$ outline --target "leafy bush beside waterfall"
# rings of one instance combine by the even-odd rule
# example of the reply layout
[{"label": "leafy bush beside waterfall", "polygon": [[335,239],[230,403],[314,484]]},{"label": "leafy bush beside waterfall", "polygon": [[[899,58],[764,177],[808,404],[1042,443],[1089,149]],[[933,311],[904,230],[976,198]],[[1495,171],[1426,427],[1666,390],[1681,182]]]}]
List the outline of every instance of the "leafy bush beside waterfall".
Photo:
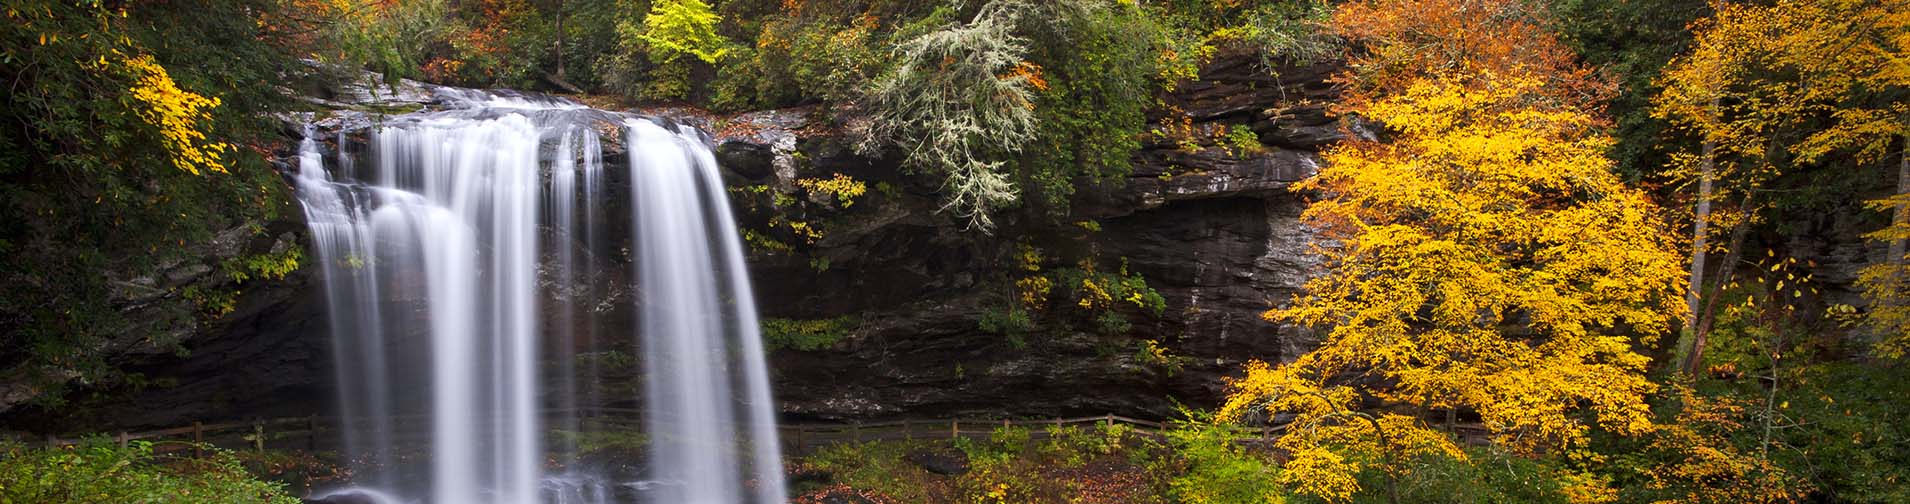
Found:
[{"label": "leafy bush beside waterfall", "polygon": [[137,503],[188,502],[198,504],[298,504],[300,500],[287,494],[282,485],[261,481],[248,472],[232,454],[214,449],[211,455],[196,457],[157,454],[154,443],[135,440],[123,448],[106,439],[93,439],[74,445],[56,448],[31,448],[15,443],[0,443],[0,503]]}]

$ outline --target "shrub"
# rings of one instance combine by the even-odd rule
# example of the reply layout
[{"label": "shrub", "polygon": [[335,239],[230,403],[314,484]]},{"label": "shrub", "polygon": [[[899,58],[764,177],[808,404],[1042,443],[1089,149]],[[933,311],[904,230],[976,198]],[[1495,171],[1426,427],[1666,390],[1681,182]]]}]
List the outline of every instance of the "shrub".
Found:
[{"label": "shrub", "polygon": [[[132,278],[158,278],[160,268],[201,261],[216,235],[227,230],[249,231],[235,243],[251,243],[291,200],[283,182],[259,154],[279,134],[275,118],[260,111],[288,109],[287,87],[257,84],[301,79],[303,66],[286,64],[290,57],[267,43],[273,32],[265,23],[280,6],[269,0],[180,0],[165,2],[37,2],[30,8],[6,9],[9,22],[0,25],[0,76],[12,83],[0,101],[0,121],[13,126],[0,131],[0,272],[0,355],[0,369],[44,402],[56,402],[68,381],[107,386],[126,375],[110,360],[122,351],[185,351],[176,342],[209,315],[223,311],[227,279],[206,278],[193,287],[166,281],[136,287]],[[138,328],[125,314],[129,297],[143,311]],[[198,300],[183,290],[199,286]]]},{"label": "shrub", "polygon": [[830,347],[847,335],[860,321],[851,315],[827,319],[804,320],[773,318],[764,319],[761,323],[763,339],[768,350],[791,349],[799,351],[814,351]]},{"label": "shrub", "polygon": [[[1573,502],[1568,498],[1567,487],[1572,481],[1557,465],[1557,459],[1520,457],[1497,447],[1469,447],[1466,459],[1438,456],[1419,456],[1414,459],[1410,469],[1395,482],[1399,502],[1434,502],[1487,504],[1513,502],[1539,504]],[[1362,488],[1375,489],[1355,497],[1355,502],[1385,503],[1393,500],[1384,491],[1387,483],[1375,472],[1362,475]]]},{"label": "shrub", "polygon": [[765,22],[756,42],[753,58],[745,63],[750,70],[749,98],[764,106],[778,106],[818,100],[833,103],[844,103],[859,100],[873,78],[887,69],[887,57],[877,33],[879,28],[876,17],[864,15],[842,23],[832,19],[813,19],[791,16],[777,16]]},{"label": "shrub", "polygon": [[979,321],[979,328],[984,332],[1006,336],[1011,345],[1017,349],[1026,347],[1026,335],[1034,329],[1034,322],[1027,311],[1018,306],[1011,305],[1006,307],[989,308],[984,311]]},{"label": "shrub", "polygon": [[696,65],[710,65],[725,60],[738,48],[715,31],[721,19],[704,0],[658,0],[637,22],[636,5],[624,3],[620,21],[615,28],[617,41],[614,50],[600,57],[595,68],[606,86],[618,93],[654,100],[673,100],[690,98],[693,91],[691,81]]},{"label": "shrub", "polygon": [[[1022,242],[1012,257],[1024,275],[1014,280],[1012,300],[1005,306],[988,308],[981,316],[980,326],[983,331],[1007,336],[1016,349],[1025,346],[1027,334],[1035,329],[1036,321],[1050,321],[1062,324],[1056,327],[1080,327],[1104,335],[1119,335],[1131,332],[1133,325],[1127,314],[1136,311],[1157,319],[1165,312],[1166,299],[1147,284],[1144,277],[1130,272],[1124,258],[1116,274],[1097,270],[1098,253],[1091,253],[1071,267],[1059,268],[1043,273],[1041,263],[1047,258],[1040,249]],[[1163,366],[1172,372],[1176,366]]]},{"label": "shrub", "polygon": [[1035,454],[1031,448],[1032,430],[1017,426],[1003,426],[994,430],[987,441],[976,441],[966,438],[956,438],[954,445],[967,456],[971,469],[959,481],[961,489],[973,502],[995,504],[1045,501],[1036,495],[1053,492],[1052,488],[1044,488],[1057,482],[1042,478],[1028,464],[1035,461]]},{"label": "shrub", "polygon": [[937,477],[906,461],[904,457],[913,450],[922,448],[922,443],[868,442],[864,443],[847,443],[830,446],[805,459],[804,464],[807,468],[828,473],[832,479],[855,488],[876,491],[899,502],[935,502],[933,482]]},{"label": "shrub", "polygon": [[1275,67],[1275,60],[1284,59],[1307,61],[1327,56],[1338,47],[1339,41],[1320,28],[1334,10],[1328,2],[1314,0],[1291,2],[1215,2],[1203,0],[1166,0],[1150,4],[1150,16],[1161,20],[1163,31],[1159,39],[1157,76],[1163,88],[1173,91],[1180,83],[1198,78],[1200,67],[1223,49],[1232,48],[1248,50],[1259,56],[1263,67],[1271,72]]},{"label": "shrub", "polygon": [[189,502],[197,504],[297,504],[299,500],[286,494],[282,485],[257,480],[245,471],[240,461],[230,453],[216,450],[209,457],[167,460],[156,457],[151,443],[137,440],[122,448],[105,439],[92,439],[75,446],[43,449],[0,443],[0,502],[19,503],[138,503]]},{"label": "shrub", "polygon": [[[446,43],[453,34],[462,31],[445,0],[402,0],[384,5],[315,4],[315,12],[306,13],[322,19],[320,45],[335,51],[316,51],[322,61],[360,66],[382,74],[388,82],[394,83],[401,78],[420,77],[433,56],[432,49]],[[464,66],[460,60],[452,69]]]},{"label": "shrub", "polygon": [[1225,504],[1251,502],[1283,502],[1287,495],[1277,480],[1278,470],[1269,457],[1249,452],[1231,441],[1236,431],[1220,425],[1195,419],[1176,423],[1165,434],[1176,458],[1157,462],[1162,472],[1174,474],[1169,480],[1168,491],[1173,498],[1189,504]]}]

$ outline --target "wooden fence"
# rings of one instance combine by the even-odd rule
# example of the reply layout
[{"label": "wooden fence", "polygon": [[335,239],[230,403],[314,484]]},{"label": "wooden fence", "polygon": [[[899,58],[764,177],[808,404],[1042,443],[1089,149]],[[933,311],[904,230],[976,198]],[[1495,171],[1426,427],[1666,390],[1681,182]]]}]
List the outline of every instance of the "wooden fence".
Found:
[{"label": "wooden fence", "polygon": [[[1014,426],[1030,428],[1035,436],[1045,436],[1046,427],[1126,425],[1138,434],[1159,438],[1166,427],[1164,423],[1109,414],[1100,416],[1042,419],[959,419],[907,420],[870,423],[832,423],[780,424],[778,428],[784,448],[798,454],[814,448],[849,442],[953,439],[959,437],[983,437],[991,434],[996,428]],[[265,451],[268,447],[289,448],[288,442],[301,449],[314,450],[337,437],[340,422],[366,420],[335,417],[306,416],[206,424],[197,422],[187,426],[135,432],[120,431],[107,434],[122,447],[134,440],[161,441],[190,441],[192,450],[204,445],[235,447]],[[634,429],[641,420],[640,410],[603,408],[579,410],[579,419],[601,426],[615,426],[625,422]],[[395,427],[401,430],[410,422],[418,434],[428,435],[428,417],[422,415],[390,416]],[[1284,425],[1254,430],[1242,428],[1236,435],[1236,441],[1254,442],[1264,440]],[[42,442],[49,447],[77,444],[82,441],[47,435]],[[155,448],[166,450],[189,449],[185,444]],[[565,410],[544,411],[548,416]]]}]

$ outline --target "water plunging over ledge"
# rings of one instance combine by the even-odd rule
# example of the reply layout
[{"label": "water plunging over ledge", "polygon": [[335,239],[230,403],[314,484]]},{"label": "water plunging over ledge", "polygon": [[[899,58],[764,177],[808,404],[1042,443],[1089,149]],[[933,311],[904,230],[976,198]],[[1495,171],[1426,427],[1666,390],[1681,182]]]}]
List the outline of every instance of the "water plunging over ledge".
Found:
[{"label": "water plunging over ledge", "polygon": [[[553,503],[781,504],[785,494],[775,422],[754,302],[738,236],[715,160],[701,133],[690,128],[586,108],[568,101],[487,95],[464,90],[439,90],[451,109],[398,116],[362,132],[342,132],[330,157],[309,131],[299,150],[298,187],[323,273],[339,390],[343,450],[353,463],[353,483],[363,498],[403,502],[520,504]],[[627,480],[578,459],[577,439],[592,429],[579,416],[580,406],[627,398],[584,397],[600,393],[598,359],[581,357],[582,352],[635,351],[643,368],[643,435],[648,455],[642,477]],[[598,319],[602,310],[577,293],[603,287],[637,291],[637,330],[615,333]],[[628,187],[611,188],[602,145],[604,132],[621,132],[629,166]],[[625,254],[633,275],[606,266],[610,257]],[[628,207],[610,204],[616,194],[629,194]],[[363,136],[362,150],[349,144],[355,133]]]}]

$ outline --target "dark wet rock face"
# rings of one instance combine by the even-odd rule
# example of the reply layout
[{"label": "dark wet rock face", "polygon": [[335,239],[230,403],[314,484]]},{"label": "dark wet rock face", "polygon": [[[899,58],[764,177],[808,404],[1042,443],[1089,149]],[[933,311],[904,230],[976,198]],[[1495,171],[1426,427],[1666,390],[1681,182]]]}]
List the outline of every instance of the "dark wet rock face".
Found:
[{"label": "dark wet rock face", "polygon": [[[754,119],[748,137],[717,136],[719,152],[731,152],[729,169],[752,184],[771,186],[838,173],[902,188],[895,196],[859,200],[844,218],[814,217],[833,225],[805,254],[761,254],[753,259],[760,306],[766,317],[816,319],[853,314],[860,322],[832,347],[811,351],[781,350],[773,354],[778,398],[787,417],[839,420],[898,418],[1097,415],[1110,412],[1159,417],[1174,415],[1174,401],[1205,408],[1223,396],[1224,376],[1236,374],[1247,359],[1288,359],[1315,344],[1309,331],[1267,323],[1259,315],[1294,296],[1319,263],[1309,251],[1310,231],[1299,223],[1305,200],[1287,189],[1319,169],[1318,149],[1337,139],[1337,128],[1321,107],[1327,66],[1282,69],[1283,79],[1262,78],[1227,60],[1209,80],[1186,87],[1174,100],[1193,117],[1197,132],[1223,124],[1260,131],[1261,151],[1239,153],[1215,142],[1145,145],[1126,183],[1081,186],[1070,219],[1095,220],[1102,230],[1086,234],[1068,225],[1005,224],[994,237],[965,231],[949,216],[936,213],[934,194],[887,164],[847,154],[850,138],[810,133],[796,111],[774,120]],[[989,309],[1001,306],[1005,286],[1021,273],[1005,250],[1022,239],[1058,256],[1078,257],[1092,250],[1110,269],[1123,261],[1167,300],[1161,317],[1132,317],[1133,328],[1120,336],[1046,327],[1020,342],[981,330],[978,322]],[[1137,359],[1135,349],[1152,340],[1180,362],[1172,368]],[[792,173],[769,145],[790,137],[806,157]],[[745,219],[769,220],[742,205]]]},{"label": "dark wet rock face", "polygon": [[[1223,396],[1223,380],[1249,359],[1289,359],[1313,343],[1309,332],[1263,321],[1259,314],[1293,296],[1318,263],[1308,251],[1309,231],[1298,222],[1304,199],[1287,188],[1319,169],[1318,149],[1338,138],[1339,126],[1324,113],[1329,65],[1282,68],[1278,79],[1252,65],[1250,58],[1220,58],[1201,81],[1186,85],[1169,100],[1204,131],[1221,125],[1252,130],[1265,148],[1237,153],[1216,142],[1146,144],[1124,183],[1081,186],[1070,220],[1095,220],[1102,230],[1088,234],[1070,225],[1007,221],[992,235],[966,230],[957,219],[939,212],[934,178],[899,171],[894,160],[857,155],[852,135],[813,109],[765,111],[718,118],[672,109],[642,110],[709,131],[745,229],[769,230],[774,222],[814,221],[827,232],[792,253],[753,253],[751,271],[763,317],[807,320],[854,317],[838,341],[816,350],[776,349],[770,357],[775,391],[785,417],[796,420],[1091,415],[1169,416],[1178,402],[1206,408]],[[225,419],[326,414],[333,399],[328,324],[315,268],[309,266],[283,279],[244,288],[234,312],[184,337],[189,354],[128,355],[121,363],[146,375],[145,385],[83,392],[99,398],[54,412],[25,407],[0,415],[0,425],[38,433],[172,426]],[[1093,251],[1111,268],[1123,261],[1166,299],[1162,316],[1134,317],[1128,332],[1112,336],[1075,330],[1045,330],[1020,342],[981,330],[978,322],[1019,274],[1009,252],[1022,239],[1060,254]],[[288,135],[302,134],[301,121],[314,121],[321,145],[363,156],[363,131],[405,114],[434,110],[461,95],[408,81],[396,91],[338,90],[322,98],[339,112],[288,120]],[[826,213],[788,215],[788,206],[766,207],[745,188],[758,186],[792,195],[802,179],[827,178],[839,173],[867,183],[870,191],[850,208],[818,198],[800,205]],[[624,284],[604,278],[586,301],[615,307],[604,312],[605,334],[631,334],[641,289],[597,288]],[[627,199],[627,162],[610,117],[570,111],[585,126],[603,128],[610,199]],[[1171,368],[1140,361],[1134,349],[1150,340],[1180,362]],[[607,406],[641,405],[631,386],[605,387]],[[611,250],[596,255],[601,271],[627,272],[627,260]],[[281,225],[290,243],[305,247],[303,222]],[[544,289],[555,300],[581,291],[545,279]],[[613,204],[605,215],[627,215],[627,203]]]}]

